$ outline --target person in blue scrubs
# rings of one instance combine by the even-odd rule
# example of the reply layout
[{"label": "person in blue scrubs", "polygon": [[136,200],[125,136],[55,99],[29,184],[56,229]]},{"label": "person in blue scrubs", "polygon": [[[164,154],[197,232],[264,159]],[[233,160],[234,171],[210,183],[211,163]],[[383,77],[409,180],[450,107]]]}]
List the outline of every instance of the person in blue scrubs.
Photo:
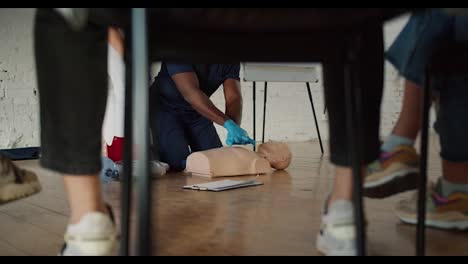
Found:
[{"label": "person in blue scrubs", "polygon": [[[222,144],[213,123],[223,126],[227,131],[226,145],[237,145],[256,144],[240,126],[242,117],[242,97],[240,89],[240,64],[176,64],[163,62],[159,73],[151,86],[151,127],[153,138],[159,145],[159,153],[154,153],[163,162],[168,163],[173,171],[181,171],[185,169],[185,162],[188,155],[192,152],[201,151],[222,147]],[[224,88],[225,112],[219,110],[209,98],[222,84]]]}]

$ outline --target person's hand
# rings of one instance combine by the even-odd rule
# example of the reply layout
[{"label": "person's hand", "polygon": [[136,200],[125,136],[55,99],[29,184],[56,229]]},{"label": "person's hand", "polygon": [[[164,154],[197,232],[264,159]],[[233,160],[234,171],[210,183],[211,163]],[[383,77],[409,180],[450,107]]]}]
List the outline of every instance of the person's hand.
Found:
[{"label": "person's hand", "polygon": [[251,144],[255,146],[255,141],[248,136],[247,132],[240,127],[232,120],[227,120],[223,125],[226,129],[228,133],[227,136],[226,143],[228,146],[237,145],[242,145]]}]

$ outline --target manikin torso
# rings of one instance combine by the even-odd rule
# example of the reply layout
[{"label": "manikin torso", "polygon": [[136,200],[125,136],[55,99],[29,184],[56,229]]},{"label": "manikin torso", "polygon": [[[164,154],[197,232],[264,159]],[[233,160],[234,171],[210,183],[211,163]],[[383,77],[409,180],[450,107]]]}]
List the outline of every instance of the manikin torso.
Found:
[{"label": "manikin torso", "polygon": [[287,145],[283,143],[273,142],[269,142],[259,146],[259,152],[258,153],[246,148],[240,147],[227,147],[192,153],[187,159],[186,171],[198,176],[215,177],[250,175],[265,174],[273,172],[272,167],[276,169],[286,169],[291,160],[291,153]]}]

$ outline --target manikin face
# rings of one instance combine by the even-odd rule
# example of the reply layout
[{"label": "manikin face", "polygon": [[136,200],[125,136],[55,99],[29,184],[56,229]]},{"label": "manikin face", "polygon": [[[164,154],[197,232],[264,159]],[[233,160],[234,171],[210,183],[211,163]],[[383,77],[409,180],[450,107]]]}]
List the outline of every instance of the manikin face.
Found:
[{"label": "manikin face", "polygon": [[291,162],[292,156],[291,152],[287,144],[279,142],[270,141],[266,143],[259,145],[257,152],[260,156],[268,160],[272,168],[279,170],[282,170],[287,168]]}]

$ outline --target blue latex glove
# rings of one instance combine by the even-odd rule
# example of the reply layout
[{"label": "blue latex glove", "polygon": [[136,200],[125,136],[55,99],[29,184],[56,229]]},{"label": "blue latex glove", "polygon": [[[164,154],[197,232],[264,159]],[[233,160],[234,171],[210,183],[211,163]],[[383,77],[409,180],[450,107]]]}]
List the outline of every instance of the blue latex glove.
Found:
[{"label": "blue latex glove", "polygon": [[228,146],[237,145],[242,145],[251,144],[255,146],[255,141],[248,136],[247,132],[240,127],[232,120],[227,120],[223,125],[226,129],[228,133],[227,136],[226,143]]}]

